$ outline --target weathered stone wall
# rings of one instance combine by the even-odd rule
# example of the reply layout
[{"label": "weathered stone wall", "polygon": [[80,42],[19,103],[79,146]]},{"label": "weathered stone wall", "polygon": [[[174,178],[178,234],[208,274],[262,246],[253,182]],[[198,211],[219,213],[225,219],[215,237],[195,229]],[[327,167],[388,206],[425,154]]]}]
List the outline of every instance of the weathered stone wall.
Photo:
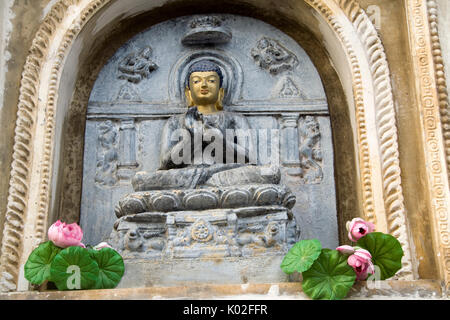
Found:
[{"label": "weathered stone wall", "polygon": [[[417,103],[414,93],[415,80],[413,73],[409,43],[404,0],[359,0],[360,5],[370,13],[377,8],[369,6],[376,5],[379,9],[379,20],[374,20],[384,46],[390,70],[396,111],[402,184],[407,217],[414,244],[413,251],[417,266],[417,275],[423,279],[436,279],[438,275],[432,242],[429,241],[432,230],[429,214],[431,209],[429,199],[426,198],[426,174],[424,164],[425,158],[421,140],[422,132],[414,125],[420,122],[416,107]],[[40,24],[56,0],[1,0],[0,5],[0,126],[3,130],[0,136],[0,171],[2,175],[0,181],[0,241],[2,236],[10,179],[9,175],[12,159],[12,152],[14,141],[14,132],[21,75],[31,43]],[[439,30],[448,30],[450,18],[450,5],[447,0],[437,0],[438,12]],[[450,51],[450,37],[444,32],[440,32],[443,59],[446,66],[446,78],[449,79]],[[356,198],[346,203],[338,203],[343,219],[351,217],[346,210],[352,210],[355,204]],[[338,94],[343,91],[326,88],[329,99],[339,100]],[[321,57],[311,57],[318,69],[328,67],[319,65]],[[334,114],[335,126],[339,126],[340,115]],[[273,23],[277,25],[289,25],[289,22],[279,20]],[[346,170],[344,165],[339,163],[335,165],[344,167],[336,170],[337,174]],[[337,190],[337,195],[347,193],[348,190]],[[304,43],[311,41],[302,34]],[[323,85],[332,87],[331,82]],[[341,232],[342,238],[346,232]],[[258,16],[265,16],[264,12]]]}]

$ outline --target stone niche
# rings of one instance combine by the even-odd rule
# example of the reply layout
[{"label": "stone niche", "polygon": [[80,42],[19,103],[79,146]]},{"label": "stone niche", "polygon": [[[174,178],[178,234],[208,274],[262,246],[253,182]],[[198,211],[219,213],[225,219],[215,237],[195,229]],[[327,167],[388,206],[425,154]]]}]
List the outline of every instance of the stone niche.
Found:
[{"label": "stone niche", "polygon": [[[131,38],[107,62],[99,74],[89,99],[86,124],[80,223],[84,231],[84,242],[90,244],[108,241],[123,255],[127,270],[120,287],[132,287],[205,282],[209,283],[282,282],[290,280],[280,269],[281,259],[296,240],[318,238],[326,248],[338,247],[338,234],[332,140],[328,105],[319,75],[305,51],[289,36],[272,26],[253,18],[225,14],[180,17],[157,24]],[[244,115],[248,119],[252,134],[250,138],[255,146],[258,165],[277,165],[280,173],[279,184],[241,185],[224,188],[205,187],[187,190],[157,190],[136,192],[130,181],[138,171],[153,172],[158,169],[163,126],[170,117],[187,111],[184,93],[184,81],[189,65],[201,59],[211,60],[220,67],[224,76],[223,85],[225,91],[224,110]]]},{"label": "stone niche", "polygon": [[[190,282],[239,284],[247,282],[282,282],[288,280],[279,267],[279,261],[295,239],[317,238],[329,249],[346,242],[345,221],[359,216],[375,224],[377,231],[390,233],[400,241],[404,254],[398,278],[402,280],[435,279],[449,291],[448,205],[449,201],[447,147],[448,119],[438,113],[448,107],[436,26],[435,0],[409,1],[393,10],[393,1],[380,1],[382,28],[377,30],[377,19],[372,23],[367,1],[305,0],[301,1],[231,0],[226,2],[121,0],[58,0],[48,4],[30,48],[24,65],[19,64],[21,75],[8,194],[0,253],[0,291],[26,291],[32,288],[23,276],[23,267],[31,251],[46,238],[48,226],[58,219],[68,222],[82,222],[86,245],[111,240],[124,257],[127,267],[121,287],[152,287],[153,292],[161,292],[159,286]],[[255,142],[261,163],[275,155],[281,171],[279,184],[237,186],[232,190],[210,188],[185,190],[135,191],[130,181],[138,171],[156,172],[160,150],[161,130],[171,117],[186,112],[181,83],[190,64],[205,57],[217,63],[225,74],[225,109],[243,115],[255,130],[279,130],[278,153],[266,149],[257,135]],[[406,28],[401,39],[387,27],[397,15]],[[120,244],[127,234],[150,251]],[[278,30],[260,21],[231,15],[187,15],[212,12],[250,16],[275,26]],[[224,236],[240,242],[234,247],[219,241]],[[180,243],[184,235],[186,246],[167,246]]]}]

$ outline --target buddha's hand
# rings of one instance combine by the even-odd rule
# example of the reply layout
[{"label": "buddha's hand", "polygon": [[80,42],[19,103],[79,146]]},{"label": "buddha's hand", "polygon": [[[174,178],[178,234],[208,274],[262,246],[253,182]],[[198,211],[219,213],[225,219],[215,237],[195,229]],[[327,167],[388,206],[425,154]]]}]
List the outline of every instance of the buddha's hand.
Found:
[{"label": "buddha's hand", "polygon": [[186,113],[185,120],[185,125],[188,130],[192,133],[193,133],[193,131],[198,129],[199,131],[202,127],[203,118],[202,116],[198,111],[197,107],[190,107]]}]

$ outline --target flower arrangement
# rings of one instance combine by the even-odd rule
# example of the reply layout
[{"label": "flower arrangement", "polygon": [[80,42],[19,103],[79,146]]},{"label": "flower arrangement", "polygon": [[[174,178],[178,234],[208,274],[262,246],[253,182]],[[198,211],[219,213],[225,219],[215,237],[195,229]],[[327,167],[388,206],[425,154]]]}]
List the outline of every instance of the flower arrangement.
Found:
[{"label": "flower arrangement", "polygon": [[356,281],[373,280],[384,280],[393,276],[401,267],[401,260],[404,253],[398,240],[391,235],[375,231],[375,225],[360,218],[356,218],[346,224],[350,241],[355,242],[356,246],[343,245],[338,247],[334,250],[322,248],[320,241],[316,239],[302,240],[296,243],[285,256],[281,264],[281,268],[287,275],[297,271],[302,274],[302,286],[304,293],[313,299],[330,300],[344,299]]},{"label": "flower arrangement", "polygon": [[103,242],[93,247],[87,246],[81,242],[83,235],[82,229],[76,223],[68,224],[62,222],[59,220],[49,227],[48,234],[49,241],[40,244],[29,256],[24,268],[25,277],[31,284],[40,285],[47,281],[53,282],[59,290],[84,289],[103,289],[116,287],[120,281],[124,273],[124,263],[121,256],[105,242]]}]

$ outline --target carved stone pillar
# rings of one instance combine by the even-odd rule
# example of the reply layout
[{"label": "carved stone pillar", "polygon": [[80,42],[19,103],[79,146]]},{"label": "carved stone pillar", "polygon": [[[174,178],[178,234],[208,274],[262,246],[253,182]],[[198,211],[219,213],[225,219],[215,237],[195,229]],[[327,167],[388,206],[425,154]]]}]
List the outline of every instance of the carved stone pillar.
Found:
[{"label": "carved stone pillar", "polygon": [[289,114],[282,114],[281,121],[281,146],[280,144],[281,152],[281,162],[283,166],[290,167],[300,167],[299,150],[299,145],[298,124],[299,114],[295,113],[293,114]]},{"label": "carved stone pillar", "polygon": [[138,164],[136,160],[136,138],[135,123],[134,119],[123,119],[120,124],[120,159],[119,157],[118,175],[119,179],[124,180],[129,180],[134,173],[134,169],[137,168]]}]

